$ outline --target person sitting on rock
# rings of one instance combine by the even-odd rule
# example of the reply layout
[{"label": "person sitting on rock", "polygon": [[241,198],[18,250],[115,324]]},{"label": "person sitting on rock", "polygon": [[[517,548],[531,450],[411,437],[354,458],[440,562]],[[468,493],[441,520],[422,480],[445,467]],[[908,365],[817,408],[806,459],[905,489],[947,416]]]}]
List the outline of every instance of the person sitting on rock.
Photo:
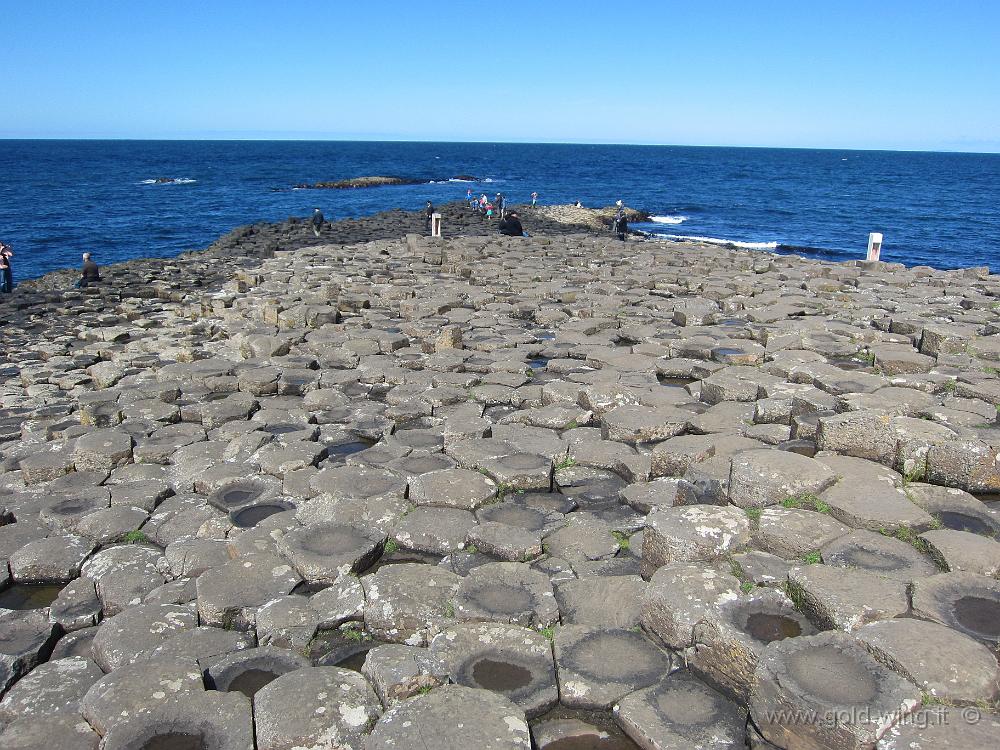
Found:
[{"label": "person sitting on rock", "polygon": [[98,264],[92,258],[91,253],[87,252],[82,255],[83,264],[82,265],[82,274],[81,278],[76,285],[77,288],[85,288],[92,284],[102,281],[100,274]]},{"label": "person sitting on rock", "polygon": [[522,225],[516,212],[511,212],[501,220],[498,226],[500,233],[507,236],[518,237],[526,236]]},{"label": "person sitting on rock", "polygon": [[320,208],[316,207],[311,218],[311,222],[312,230],[315,236],[319,237],[325,221],[324,216]]}]

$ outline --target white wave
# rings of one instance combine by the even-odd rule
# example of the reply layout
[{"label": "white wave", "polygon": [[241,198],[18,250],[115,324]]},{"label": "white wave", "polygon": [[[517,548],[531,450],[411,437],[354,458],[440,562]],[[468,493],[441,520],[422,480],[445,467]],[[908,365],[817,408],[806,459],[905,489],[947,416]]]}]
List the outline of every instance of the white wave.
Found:
[{"label": "white wave", "polygon": [[746,242],[729,240],[718,238],[698,236],[674,235],[658,235],[676,241],[684,241],[727,246],[732,246],[745,249],[777,249],[779,242]]},{"label": "white wave", "polygon": [[166,180],[160,179],[151,179],[143,180],[138,184],[144,184],[148,185],[155,184],[187,184],[196,183],[197,180],[189,178],[167,178]]},{"label": "white wave", "polygon": [[495,181],[491,178],[485,178],[481,181],[485,183],[491,183]]},{"label": "white wave", "polygon": [[677,225],[682,223],[689,218],[685,216],[651,216],[650,221],[654,223]]},{"label": "white wave", "polygon": [[[471,183],[476,182],[476,180],[464,179],[454,178],[450,178],[445,182],[454,183]],[[488,179],[484,181],[489,181]]]}]

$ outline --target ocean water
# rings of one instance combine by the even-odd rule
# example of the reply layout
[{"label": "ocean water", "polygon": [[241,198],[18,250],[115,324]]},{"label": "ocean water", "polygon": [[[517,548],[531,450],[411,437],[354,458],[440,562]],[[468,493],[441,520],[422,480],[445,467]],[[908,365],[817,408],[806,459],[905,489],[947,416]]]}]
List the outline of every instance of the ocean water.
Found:
[{"label": "ocean water", "polygon": [[[0,239],[15,246],[15,280],[78,264],[81,252],[92,251],[101,264],[138,257],[165,256],[203,247],[238,225],[307,215],[318,205],[329,219],[355,217],[393,208],[420,209],[427,199],[439,203],[465,198],[467,188],[490,195],[503,191],[512,202],[527,202],[533,190],[545,204],[580,202],[588,206],[610,205],[617,200],[652,213],[656,220],[632,228],[671,238],[693,237],[834,260],[863,258],[871,230],[884,233],[883,260],[947,268],[986,264],[1000,271],[1000,155],[784,149],[588,145],[267,141],[92,141],[0,140]],[[348,190],[294,190],[295,185],[366,175],[391,175],[424,180],[427,184]],[[453,180],[462,175],[477,177],[475,184]]]}]

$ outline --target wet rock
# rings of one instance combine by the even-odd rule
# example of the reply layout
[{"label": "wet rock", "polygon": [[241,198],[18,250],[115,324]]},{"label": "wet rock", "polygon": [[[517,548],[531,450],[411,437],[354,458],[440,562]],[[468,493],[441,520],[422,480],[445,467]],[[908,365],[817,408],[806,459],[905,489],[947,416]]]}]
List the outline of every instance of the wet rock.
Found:
[{"label": "wet rock", "polygon": [[642,598],[648,584],[639,577],[626,575],[612,578],[598,576],[561,582],[556,585],[555,594],[563,624],[571,624],[620,628],[634,628],[639,624],[641,616]]},{"label": "wet rock", "polygon": [[906,581],[910,581],[935,574],[940,571],[930,560],[908,544],[898,539],[866,530],[857,530],[838,538],[821,548],[822,561],[827,565],[865,570],[880,576]]},{"label": "wet rock", "polygon": [[675,672],[655,685],[636,692],[623,698],[614,710],[615,720],[639,746],[660,750],[682,750],[688,748],[720,746],[736,748],[744,743],[744,721],[742,709],[684,672]]},{"label": "wet rock", "polygon": [[[917,688],[875,661],[864,648],[846,634],[836,632],[785,640],[770,644],[763,652],[757,670],[757,685],[750,699],[750,714],[766,739],[780,747],[862,748],[872,746],[890,726],[913,711],[920,702]],[[795,720],[801,710],[816,711],[814,721]]]},{"label": "wet rock", "polygon": [[456,684],[500,693],[524,710],[528,718],[542,715],[559,701],[551,645],[545,637],[535,631],[518,626],[486,623],[457,625],[440,632],[433,640],[430,647],[431,656],[440,659],[448,671],[452,682]]},{"label": "wet rock", "polygon": [[250,703],[243,695],[209,692],[192,692],[173,695],[151,705],[130,721],[117,724],[104,738],[102,745],[106,750],[139,750],[143,748],[181,746],[205,748],[209,750],[244,750],[253,746],[253,726]]},{"label": "wet rock", "polygon": [[330,583],[349,573],[356,573],[369,567],[380,554],[385,540],[385,535],[362,527],[325,523],[307,526],[284,534],[278,542],[278,550],[290,560],[303,578],[309,582]]},{"label": "wet rock", "polygon": [[991,644],[1000,641],[1000,581],[969,573],[943,573],[914,581],[912,599],[913,614],[945,625],[978,640]]},{"label": "wet rock", "polygon": [[607,709],[628,694],[652,685],[672,670],[672,657],[656,647],[642,635],[631,630],[607,629],[568,625],[557,629],[554,641],[560,700],[563,705],[591,709]]},{"label": "wet rock", "polygon": [[461,621],[489,621],[537,627],[548,627],[557,621],[559,614],[551,583],[546,575],[520,563],[489,563],[475,568],[462,580],[454,596],[454,615]]},{"label": "wet rock", "polygon": [[286,649],[269,646],[263,646],[256,648],[247,648],[230,653],[217,661],[207,669],[206,678],[207,685],[211,688],[223,692],[239,692],[252,699],[258,691],[280,676],[292,672],[311,667],[311,661],[300,654]]}]

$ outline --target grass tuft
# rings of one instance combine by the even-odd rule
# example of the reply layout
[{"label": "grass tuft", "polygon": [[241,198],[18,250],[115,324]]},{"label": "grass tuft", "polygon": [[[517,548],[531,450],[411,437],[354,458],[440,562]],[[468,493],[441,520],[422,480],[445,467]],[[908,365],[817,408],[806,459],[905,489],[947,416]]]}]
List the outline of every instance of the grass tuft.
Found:
[{"label": "grass tuft", "polygon": [[394,539],[389,539],[384,546],[384,554],[392,554],[398,551],[399,547],[398,543]]},{"label": "grass tuft", "polygon": [[151,540],[140,530],[134,530],[126,533],[121,537],[121,541],[130,544],[148,543]]},{"label": "grass tuft", "polygon": [[555,470],[557,471],[575,466],[577,463],[576,459],[570,456],[566,456],[555,465]]}]

